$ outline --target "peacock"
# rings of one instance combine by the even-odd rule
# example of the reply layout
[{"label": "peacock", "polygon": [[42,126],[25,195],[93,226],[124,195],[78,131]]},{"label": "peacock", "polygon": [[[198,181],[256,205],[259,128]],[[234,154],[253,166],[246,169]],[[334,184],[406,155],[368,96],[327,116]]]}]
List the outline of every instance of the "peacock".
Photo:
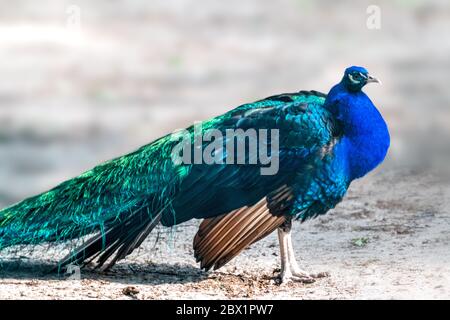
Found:
[{"label": "peacock", "polygon": [[[58,270],[72,263],[84,268],[89,262],[106,269],[133,252],[158,224],[169,227],[194,219],[203,219],[193,240],[194,255],[201,268],[207,270],[220,268],[249,246],[277,230],[281,257],[280,281],[311,281],[314,275],[300,269],[295,257],[291,237],[292,222],[298,220],[302,222],[326,213],[342,201],[352,181],[362,177],[379,165],[385,159],[390,143],[389,131],[383,117],[362,89],[367,83],[381,82],[362,67],[353,66],[346,69],[341,80],[326,94],[315,91],[303,91],[275,95],[255,102],[244,104],[224,114],[202,122],[200,131],[193,125],[177,133],[168,134],[133,152],[106,162],[41,194],[26,199],[0,211],[0,250],[14,245],[34,245],[46,242],[62,242],[87,236],[79,247],[69,252],[58,264]],[[237,155],[236,149],[224,147],[239,139],[244,142],[244,156],[234,161],[225,161]],[[189,161],[196,152],[208,149],[214,161]],[[266,161],[257,160],[259,153],[249,147],[256,138],[258,151],[265,149]],[[207,139],[197,139],[211,130],[215,133]],[[244,133],[244,137],[227,135],[229,131]],[[272,162],[277,164],[271,172],[264,172]],[[187,141],[180,149],[180,136]],[[268,137],[263,137],[265,132],[276,132]],[[246,135],[252,129],[257,135]]]}]

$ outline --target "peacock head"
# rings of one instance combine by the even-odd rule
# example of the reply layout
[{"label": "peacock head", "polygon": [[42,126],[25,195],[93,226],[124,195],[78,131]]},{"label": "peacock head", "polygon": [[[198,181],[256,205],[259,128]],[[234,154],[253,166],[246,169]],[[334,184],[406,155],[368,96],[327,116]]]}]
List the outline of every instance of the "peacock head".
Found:
[{"label": "peacock head", "polygon": [[381,81],[374,77],[370,75],[364,67],[353,66],[346,69],[342,82],[346,89],[351,92],[357,92],[361,90],[367,83],[381,83]]}]

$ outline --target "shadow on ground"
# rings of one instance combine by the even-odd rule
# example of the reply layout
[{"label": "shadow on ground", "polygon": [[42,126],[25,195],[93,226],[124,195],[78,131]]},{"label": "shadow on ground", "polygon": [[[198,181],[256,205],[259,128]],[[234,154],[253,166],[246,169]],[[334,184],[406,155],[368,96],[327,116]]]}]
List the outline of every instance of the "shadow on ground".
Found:
[{"label": "shadow on ground", "polygon": [[[85,280],[100,280],[128,284],[146,284],[150,285],[163,284],[180,284],[198,282],[208,278],[209,273],[203,271],[196,267],[186,264],[151,263],[146,265],[131,263],[126,263],[117,265],[110,269],[105,271],[88,266],[80,270],[80,279]],[[0,279],[14,278],[17,279],[42,280],[66,280],[75,279],[73,273],[67,273],[65,269],[58,273],[55,269],[55,262],[49,261],[31,261],[27,259],[12,259],[0,263]]]}]

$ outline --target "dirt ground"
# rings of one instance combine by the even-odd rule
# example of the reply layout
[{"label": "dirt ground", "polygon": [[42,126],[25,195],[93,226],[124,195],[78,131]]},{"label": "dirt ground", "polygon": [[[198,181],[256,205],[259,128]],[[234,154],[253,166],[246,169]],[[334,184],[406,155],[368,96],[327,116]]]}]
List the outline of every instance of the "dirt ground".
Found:
[{"label": "dirt ground", "polygon": [[263,299],[450,299],[450,214],[448,201],[450,193],[448,185],[431,174],[422,174],[411,172],[383,172],[382,168],[376,173],[353,184],[345,201],[327,215],[312,221],[294,225],[294,245],[299,260],[304,268],[313,272],[327,271],[330,275],[311,284],[293,283],[280,286],[276,280],[276,271],[279,261],[278,244],[275,234],[257,243],[220,270],[207,273],[200,271],[193,257],[191,244],[198,222],[182,225],[174,230],[160,229],[158,234],[148,239],[138,251],[106,273],[89,270],[81,270],[81,280],[67,280],[67,276],[43,275],[52,265],[48,259],[58,251],[45,248],[35,249],[31,259],[18,257],[3,263],[0,284],[0,298],[9,299],[209,299],[230,298]]},{"label": "dirt ground", "polygon": [[[328,271],[330,276],[309,284],[276,285],[274,270],[279,266],[278,244],[275,234],[257,243],[217,272],[203,273],[193,258],[192,241],[199,221],[191,221],[172,230],[159,228],[138,250],[107,273],[81,269],[80,281],[45,273],[66,251],[61,245],[0,251],[0,299],[139,299],[202,298],[363,299],[450,298],[450,91],[448,87],[450,80],[450,4],[443,0],[391,1],[387,0],[341,1],[284,0],[272,1],[248,0],[212,1],[208,0],[138,1],[43,0],[38,2],[18,0],[0,3],[0,209],[37,194],[102,162],[131,151],[165,134],[222,113],[241,104],[279,93],[313,89],[326,92],[341,78],[344,67],[361,64],[383,81],[383,86],[369,86],[365,89],[388,123],[392,139],[388,158],[377,171],[352,185],[344,202],[326,216],[294,226],[295,251],[302,266],[312,272]],[[368,8],[373,5],[379,6],[381,17],[380,29],[367,28]],[[78,27],[72,25],[77,12],[81,13]]]}]

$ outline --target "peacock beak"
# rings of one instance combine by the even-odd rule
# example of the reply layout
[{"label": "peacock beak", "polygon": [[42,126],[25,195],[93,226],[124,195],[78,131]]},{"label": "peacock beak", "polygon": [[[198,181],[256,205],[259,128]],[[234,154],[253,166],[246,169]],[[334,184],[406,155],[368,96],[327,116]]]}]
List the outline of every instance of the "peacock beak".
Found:
[{"label": "peacock beak", "polygon": [[377,79],[377,78],[370,75],[368,75],[367,82],[368,83],[377,83],[381,85],[382,84],[381,80]]}]

